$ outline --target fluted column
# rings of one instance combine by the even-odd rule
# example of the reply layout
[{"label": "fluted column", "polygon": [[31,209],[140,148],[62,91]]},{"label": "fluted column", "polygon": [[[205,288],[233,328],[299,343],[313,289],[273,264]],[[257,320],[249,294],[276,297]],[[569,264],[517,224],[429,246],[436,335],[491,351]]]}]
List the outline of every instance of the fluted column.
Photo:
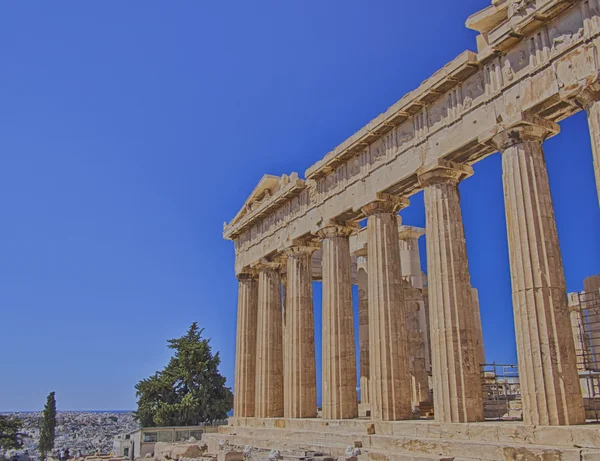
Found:
[{"label": "fluted column", "polygon": [[600,94],[585,89],[576,99],[585,110],[587,114],[593,158],[593,164],[595,175],[599,201],[600,204]]},{"label": "fluted column", "polygon": [[568,312],[564,273],[542,142],[551,132],[558,132],[559,128],[555,123],[528,116],[514,122],[494,137],[493,141],[502,154],[503,181],[505,201],[518,359],[523,408],[524,423],[534,425],[561,425],[580,424],[585,422],[583,405],[576,365],[576,360]]},{"label": "fluted column", "polygon": [[323,292],[323,306],[322,335],[323,339],[322,356],[323,374],[322,397],[322,414],[324,419],[350,419],[358,416],[358,407],[356,389],[356,358],[354,334],[354,321],[352,299],[352,281],[349,236],[354,229],[336,225],[332,225],[322,229],[318,234],[323,240],[323,274],[322,278]]},{"label": "fluted column", "polygon": [[386,421],[408,419],[412,418],[410,377],[408,369],[408,334],[406,330],[405,311],[402,284],[400,254],[398,235],[398,210],[408,205],[408,199],[381,195],[379,200],[364,207],[363,212],[368,218],[368,285],[370,394],[371,415],[373,419]]},{"label": "fluted column", "polygon": [[238,300],[235,373],[234,388],[234,417],[253,417],[255,413],[256,354],[257,315],[258,305],[258,284],[256,275],[252,273],[243,273],[238,275]]},{"label": "fluted column", "polygon": [[432,371],[434,390],[435,419],[441,422],[470,422],[483,420],[483,401],[476,328],[464,231],[458,186],[459,181],[472,173],[472,168],[439,160],[435,165],[421,170],[419,176],[420,182],[424,188],[426,219],[429,301],[431,330]]},{"label": "fluted column", "polygon": [[400,254],[404,292],[404,300],[406,308],[406,321],[409,337],[408,343],[409,347],[409,369],[411,377],[412,401],[412,407],[418,407],[421,402],[429,401],[429,380],[426,357],[428,352],[425,343],[428,339],[427,333],[421,327],[421,321],[423,313],[423,284],[418,243],[418,238],[424,234],[424,230],[403,226],[399,234]]},{"label": "fluted column", "polygon": [[256,407],[255,416],[259,418],[283,417],[283,357],[281,291],[281,280],[279,271],[280,265],[273,263],[262,263],[256,267],[259,271],[258,294],[257,354],[256,373]]},{"label": "fluted column", "polygon": [[481,316],[479,298],[478,290],[476,288],[472,288],[471,291],[472,297],[474,318],[477,343],[476,345],[478,352],[478,363],[481,365],[486,363],[485,356],[485,350],[483,338],[483,334]]},{"label": "fluted column", "polygon": [[585,332],[580,299],[580,293],[568,293],[568,305],[570,316],[571,325],[574,342],[578,371],[586,371],[586,359],[592,355],[589,340],[584,333]]},{"label": "fluted column", "polygon": [[316,377],[313,295],[312,288],[312,270],[311,257],[317,246],[292,246],[285,251],[288,257],[287,264],[287,274],[285,339],[286,345],[284,387],[284,415],[288,418],[313,418],[317,416]]},{"label": "fluted column", "polygon": [[[284,417],[288,411],[287,406],[288,402],[287,397],[291,368],[288,359],[291,355],[291,345],[289,327],[287,321],[290,316],[287,307],[288,284],[287,279],[288,275],[286,270],[280,272],[281,280],[281,301],[282,319],[283,363],[283,374],[284,404]],[[286,257],[286,265],[287,263],[287,255]]]},{"label": "fluted column", "polygon": [[359,349],[360,353],[359,358],[359,380],[361,392],[361,405],[364,412],[370,411],[369,404],[369,331],[368,304],[368,289],[367,256],[359,256],[357,260],[358,296],[359,334]]}]

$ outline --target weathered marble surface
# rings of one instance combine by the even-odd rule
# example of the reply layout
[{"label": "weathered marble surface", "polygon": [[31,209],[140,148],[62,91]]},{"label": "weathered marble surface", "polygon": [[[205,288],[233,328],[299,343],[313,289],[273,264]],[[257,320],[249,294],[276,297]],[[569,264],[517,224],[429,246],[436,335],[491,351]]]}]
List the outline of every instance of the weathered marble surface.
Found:
[{"label": "weathered marble surface", "polygon": [[369,249],[368,266],[369,363],[369,383],[371,415],[376,420],[394,420],[411,419],[412,415],[409,367],[408,331],[406,324],[406,309],[402,284],[399,242],[397,236],[397,213],[399,209],[408,205],[408,200],[396,200],[383,196],[378,200],[366,206],[364,212],[368,217],[368,245]]},{"label": "weathered marble surface", "polygon": [[525,118],[508,121],[506,129],[498,133],[494,141],[502,152],[502,162],[513,300],[520,382],[524,411],[523,416],[526,424],[539,425],[558,425],[581,424],[585,422],[585,417],[576,364],[575,347],[573,340],[567,303],[565,278],[542,143],[551,134],[559,131],[557,124],[536,118]]},{"label": "weathered marble surface", "polygon": [[305,418],[316,417],[317,413],[316,368],[315,354],[314,315],[312,286],[311,257],[317,247],[305,245],[295,245],[286,250],[287,257],[287,283],[285,303],[285,328],[284,333],[286,342],[284,388],[284,413],[286,417],[295,418]]},{"label": "weathered marble surface", "polygon": [[234,401],[234,415],[240,417],[253,417],[255,413],[256,371],[258,296],[258,279],[255,273],[239,274],[237,331],[236,354],[236,370],[234,387],[236,391]]},{"label": "weathered marble surface", "polygon": [[321,231],[320,236],[323,240],[323,319],[322,323],[323,351],[323,417],[333,419],[350,419],[358,416],[358,403],[356,391],[356,359],[354,333],[354,317],[352,301],[351,258],[350,252],[349,237],[353,229],[338,225],[330,225]]},{"label": "weathered marble surface", "polygon": [[278,264],[261,264],[258,268],[259,273],[258,292],[257,341],[255,416],[261,418],[280,417],[284,416],[283,383],[283,344],[281,298],[281,280]]},{"label": "weathered marble surface", "polygon": [[478,329],[475,324],[477,306],[473,302],[458,184],[460,180],[472,174],[472,168],[448,162],[437,162],[419,172],[419,179],[425,190],[425,203],[428,234],[427,243],[432,362],[436,420],[442,422],[467,422],[482,421],[484,417],[482,388],[479,364],[480,353],[478,346]]}]

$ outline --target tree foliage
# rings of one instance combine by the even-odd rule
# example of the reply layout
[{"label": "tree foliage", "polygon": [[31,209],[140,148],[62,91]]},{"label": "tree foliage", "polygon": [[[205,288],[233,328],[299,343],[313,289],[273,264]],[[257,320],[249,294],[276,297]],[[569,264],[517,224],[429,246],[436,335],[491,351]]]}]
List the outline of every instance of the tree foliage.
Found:
[{"label": "tree foliage", "polygon": [[23,424],[20,419],[12,416],[4,415],[0,415],[0,450],[20,449],[23,445],[23,438],[26,436],[20,432],[22,429]]},{"label": "tree foliage", "polygon": [[43,413],[38,450],[40,453],[42,460],[45,460],[47,455],[54,448],[56,421],[56,407],[55,392],[51,392],[47,398]]},{"label": "tree foliage", "polygon": [[184,337],[168,340],[168,347],[176,352],[164,369],[141,381],[136,386],[136,394],[138,398],[136,416],[142,427],[166,426],[192,426],[225,418],[233,403],[233,396],[230,388],[225,386],[226,380],[219,372],[220,359],[218,353],[213,355],[209,344],[210,340],[202,338],[203,330],[199,330],[195,321]]}]

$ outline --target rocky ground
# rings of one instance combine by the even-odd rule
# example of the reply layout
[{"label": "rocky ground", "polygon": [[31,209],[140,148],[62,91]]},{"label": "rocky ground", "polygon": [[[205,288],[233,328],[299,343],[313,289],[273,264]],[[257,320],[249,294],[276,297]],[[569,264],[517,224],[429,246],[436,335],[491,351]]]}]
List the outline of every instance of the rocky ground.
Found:
[{"label": "rocky ground", "polygon": [[[132,412],[58,412],[57,419],[55,446],[56,451],[69,449],[72,456],[76,456],[80,453],[84,455],[98,452],[103,453],[111,453],[113,446],[113,440],[116,435],[129,432],[137,429],[138,425]],[[12,413],[24,422],[23,432],[27,434],[24,447],[20,452],[24,453],[26,449],[30,457],[35,459],[39,456],[37,449],[42,418],[41,412]],[[18,453],[8,453],[9,460]]]}]

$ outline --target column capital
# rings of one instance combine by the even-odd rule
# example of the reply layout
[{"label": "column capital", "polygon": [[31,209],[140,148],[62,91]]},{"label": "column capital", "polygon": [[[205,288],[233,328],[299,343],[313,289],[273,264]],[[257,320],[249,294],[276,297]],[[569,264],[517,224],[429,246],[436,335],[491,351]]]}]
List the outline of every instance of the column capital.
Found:
[{"label": "column capital", "polygon": [[559,133],[560,129],[559,125],[553,122],[528,113],[521,113],[502,122],[494,129],[495,133],[490,138],[490,142],[501,152],[512,146],[526,142],[542,142],[546,139]]},{"label": "column capital", "polygon": [[457,184],[464,179],[473,175],[474,173],[472,167],[442,159],[439,159],[431,164],[420,168],[417,171],[418,178],[420,183],[423,187],[441,183],[453,183]]},{"label": "column capital", "polygon": [[592,104],[600,100],[600,72],[595,73],[576,83],[559,89],[559,96],[564,100],[588,111]]},{"label": "column capital", "polygon": [[581,90],[573,99],[576,104],[587,112],[593,104],[600,100],[600,92],[593,88],[589,87]]},{"label": "column capital", "polygon": [[272,260],[270,261],[263,258],[259,261],[250,266],[257,271],[261,272],[266,271],[278,271],[284,267],[284,262],[280,260]]},{"label": "column capital", "polygon": [[362,207],[362,212],[368,217],[372,215],[384,213],[397,213],[402,209],[408,207],[410,203],[409,199],[402,197],[378,192],[376,200]]},{"label": "column capital", "polygon": [[319,229],[317,233],[318,237],[322,239],[338,237],[348,237],[359,230],[360,230],[360,226],[357,223],[351,222],[342,223],[334,221],[331,221]]},{"label": "column capital", "polygon": [[426,229],[418,227],[410,226],[404,226],[404,225],[400,227],[399,234],[399,240],[408,240],[415,239],[417,240],[424,235],[426,235]]},{"label": "column capital", "polygon": [[241,281],[254,280],[257,278],[258,274],[256,270],[249,268],[247,268],[242,272],[236,275],[237,280],[241,282]]}]

